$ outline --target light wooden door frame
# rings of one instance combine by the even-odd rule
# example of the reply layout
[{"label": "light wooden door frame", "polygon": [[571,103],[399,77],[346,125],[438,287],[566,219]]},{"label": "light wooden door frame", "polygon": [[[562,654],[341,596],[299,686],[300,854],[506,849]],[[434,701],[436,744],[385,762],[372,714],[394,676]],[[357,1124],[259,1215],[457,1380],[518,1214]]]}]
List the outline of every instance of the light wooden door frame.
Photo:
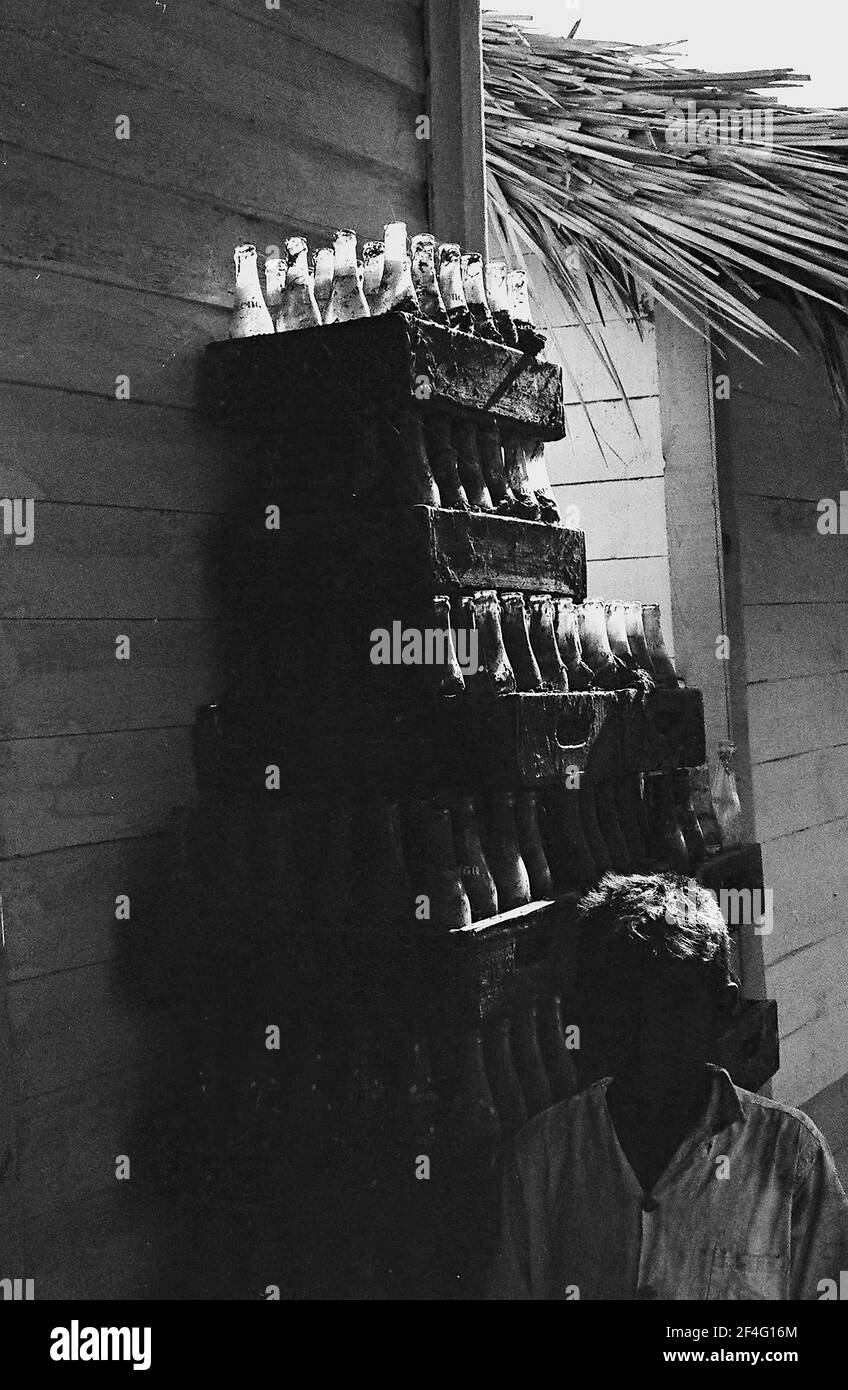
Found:
[{"label": "light wooden door frame", "polygon": [[430,137],[428,144],[428,183],[431,232],[440,240],[460,242],[464,250],[478,251],[487,257],[486,193],[482,61],[482,13],[480,0],[424,0],[426,58],[428,71],[427,94]]}]

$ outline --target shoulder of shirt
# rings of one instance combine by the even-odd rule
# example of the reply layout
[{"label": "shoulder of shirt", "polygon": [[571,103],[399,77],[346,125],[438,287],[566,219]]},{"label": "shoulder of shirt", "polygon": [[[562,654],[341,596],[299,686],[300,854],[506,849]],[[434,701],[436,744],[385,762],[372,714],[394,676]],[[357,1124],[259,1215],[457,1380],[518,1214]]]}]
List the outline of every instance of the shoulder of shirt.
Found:
[{"label": "shoulder of shirt", "polygon": [[803,1134],[801,1141],[805,1150],[806,1168],[811,1165],[818,1152],[829,1153],[826,1141],[820,1130],[806,1113],[797,1108],[737,1087],[736,1091],[744,1110],[749,1113],[751,1107],[765,1111],[776,1112],[794,1122]]},{"label": "shoulder of shirt", "polygon": [[583,1110],[596,1106],[601,1102],[607,1082],[597,1081],[568,1098],[558,1102],[536,1116],[523,1126],[513,1141],[514,1152],[519,1157],[536,1153],[540,1147],[546,1147],[570,1131],[578,1114]]}]

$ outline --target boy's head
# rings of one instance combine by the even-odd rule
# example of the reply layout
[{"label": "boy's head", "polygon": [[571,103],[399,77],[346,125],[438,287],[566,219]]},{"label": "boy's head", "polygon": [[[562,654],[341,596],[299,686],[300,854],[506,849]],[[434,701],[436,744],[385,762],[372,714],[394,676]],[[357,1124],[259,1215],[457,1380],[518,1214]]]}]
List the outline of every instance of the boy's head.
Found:
[{"label": "boy's head", "polygon": [[577,1020],[581,1029],[580,1068],[585,1082],[605,1073],[638,1085],[641,1094],[684,1092],[706,1061],[715,1060],[716,1042],[727,1023],[738,992],[730,967],[730,938],[715,896],[691,879],[665,874],[623,876],[609,873],[580,903],[575,985]]}]

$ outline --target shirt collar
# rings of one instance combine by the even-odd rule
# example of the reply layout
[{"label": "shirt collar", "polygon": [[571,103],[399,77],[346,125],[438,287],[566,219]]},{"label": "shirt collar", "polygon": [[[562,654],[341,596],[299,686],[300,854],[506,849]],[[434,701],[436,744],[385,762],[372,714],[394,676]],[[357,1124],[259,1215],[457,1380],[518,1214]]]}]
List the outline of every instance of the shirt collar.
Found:
[{"label": "shirt collar", "polygon": [[[728,1072],[717,1064],[707,1063],[706,1067],[713,1079],[712,1089],[702,1126],[710,1133],[714,1134],[735,1123],[742,1121],[746,1118],[747,1111],[742,1092],[734,1084]],[[598,1080],[595,1084],[599,1089],[599,1093],[604,1095],[613,1079],[611,1075]]]}]

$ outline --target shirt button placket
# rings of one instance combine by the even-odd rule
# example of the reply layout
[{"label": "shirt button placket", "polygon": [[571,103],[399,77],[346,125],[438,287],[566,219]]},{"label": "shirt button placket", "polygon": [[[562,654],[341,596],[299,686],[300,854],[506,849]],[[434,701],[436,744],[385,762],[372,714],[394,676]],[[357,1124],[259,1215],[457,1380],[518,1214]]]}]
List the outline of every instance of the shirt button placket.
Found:
[{"label": "shirt button placket", "polygon": [[659,1293],[650,1281],[654,1252],[657,1243],[655,1214],[660,1204],[656,1198],[646,1195],[642,1198],[641,1211],[641,1244],[637,1287],[635,1297],[639,1302],[659,1299]]}]

